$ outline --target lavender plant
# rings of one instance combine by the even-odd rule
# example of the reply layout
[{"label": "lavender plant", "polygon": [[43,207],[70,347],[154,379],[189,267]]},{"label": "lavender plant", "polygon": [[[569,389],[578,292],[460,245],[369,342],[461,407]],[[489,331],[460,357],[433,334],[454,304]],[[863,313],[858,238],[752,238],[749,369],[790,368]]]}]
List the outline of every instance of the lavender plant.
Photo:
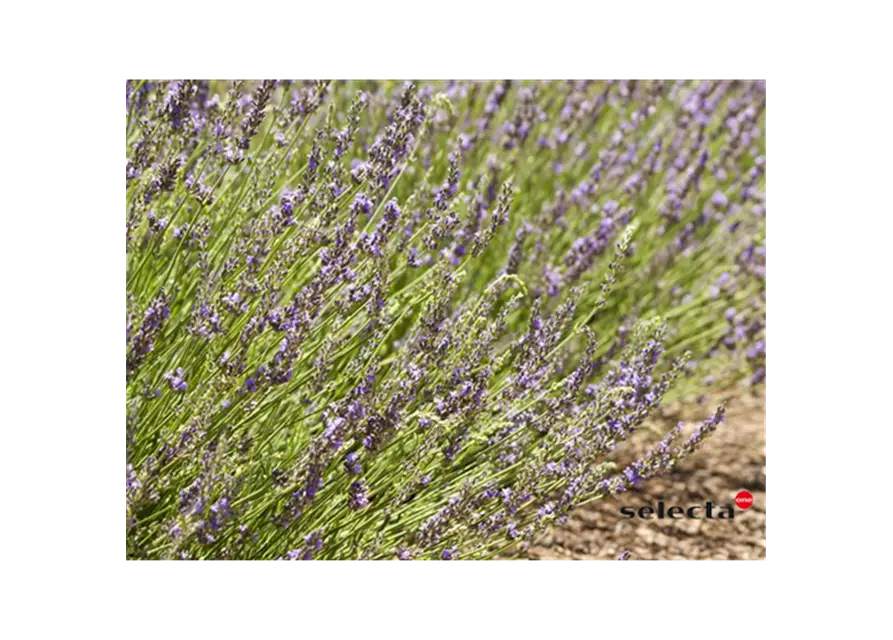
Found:
[{"label": "lavender plant", "polygon": [[692,453],[722,420],[722,408],[688,437],[675,427],[643,458],[621,468],[615,454],[664,400],[743,380],[760,385],[765,377],[765,85],[758,82],[521,82],[127,81],[127,348],[127,554],[133,559],[483,559],[530,542],[586,501],[608,498],[667,470]]}]

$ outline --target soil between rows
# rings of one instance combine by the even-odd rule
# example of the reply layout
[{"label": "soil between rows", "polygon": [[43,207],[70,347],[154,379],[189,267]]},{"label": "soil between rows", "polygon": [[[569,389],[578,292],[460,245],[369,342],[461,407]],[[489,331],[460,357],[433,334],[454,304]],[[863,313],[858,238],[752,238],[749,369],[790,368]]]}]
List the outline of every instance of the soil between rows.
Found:
[{"label": "soil between rows", "polygon": [[[622,551],[631,551],[631,560],[700,559],[766,559],[766,505],[765,402],[762,396],[744,395],[728,402],[726,420],[700,450],[668,474],[649,480],[643,485],[611,500],[592,502],[573,512],[565,527],[555,529],[517,557],[535,560],[598,559],[615,559]],[[660,500],[666,507],[700,505],[700,519],[644,519],[623,517],[620,507],[652,506],[656,510]],[[748,510],[735,509],[734,519],[705,519],[703,507],[708,500],[715,505],[733,505],[736,494],[743,489],[753,494],[755,504]],[[688,423],[706,417],[706,407],[671,408],[665,415],[669,423],[683,419]],[[649,438],[636,438],[627,455],[643,453],[658,437],[651,433]]]}]

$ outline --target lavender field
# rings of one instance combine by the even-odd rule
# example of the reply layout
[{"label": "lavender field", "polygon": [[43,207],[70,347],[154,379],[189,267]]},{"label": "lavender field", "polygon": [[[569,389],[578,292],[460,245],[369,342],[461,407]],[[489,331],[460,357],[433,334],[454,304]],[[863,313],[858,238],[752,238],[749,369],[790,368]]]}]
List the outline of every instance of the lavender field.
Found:
[{"label": "lavender field", "polygon": [[[713,435],[750,452],[743,479],[763,500],[765,452],[759,417],[766,375],[765,128],[766,87],[762,81],[129,81],[126,88],[126,477],[127,559],[436,560],[549,557],[617,557],[636,543],[620,536],[619,506],[646,496],[711,499],[714,479],[738,463],[722,455],[703,456]],[[647,523],[630,528],[649,538],[631,557],[762,557],[765,553],[764,519],[743,531],[739,552],[712,553],[703,545],[654,542]],[[732,536],[729,529],[681,524],[684,535]],[[725,403],[749,406],[747,430],[725,414]],[[569,542],[567,536],[595,508],[599,522]],[[730,503],[738,479],[717,486],[714,502]]]}]

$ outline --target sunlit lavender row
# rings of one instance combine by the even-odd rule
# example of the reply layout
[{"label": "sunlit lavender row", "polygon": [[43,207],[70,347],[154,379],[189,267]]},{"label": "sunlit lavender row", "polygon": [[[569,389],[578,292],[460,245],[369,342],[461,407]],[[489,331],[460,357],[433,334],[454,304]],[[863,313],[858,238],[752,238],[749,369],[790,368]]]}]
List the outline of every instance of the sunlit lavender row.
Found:
[{"label": "sunlit lavender row", "polygon": [[693,453],[723,420],[721,405],[704,424],[664,427],[645,456],[630,464],[617,464],[626,442],[653,432],[661,403],[695,399],[713,403],[725,389],[762,385],[765,379],[765,84],[751,81],[413,81],[127,81],[126,318],[127,555],[133,559],[476,559],[515,554],[590,500],[607,500],[668,470]]}]

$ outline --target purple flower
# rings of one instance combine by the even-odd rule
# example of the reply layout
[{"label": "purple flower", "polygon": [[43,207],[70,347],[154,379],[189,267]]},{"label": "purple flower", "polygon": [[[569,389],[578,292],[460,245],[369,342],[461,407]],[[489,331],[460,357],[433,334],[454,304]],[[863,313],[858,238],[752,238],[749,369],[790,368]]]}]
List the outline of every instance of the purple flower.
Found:
[{"label": "purple flower", "polygon": [[353,475],[360,475],[362,472],[362,466],[358,459],[358,452],[351,452],[346,455],[344,461],[344,467],[348,474]]},{"label": "purple flower", "polygon": [[763,367],[759,367],[752,376],[750,381],[752,385],[757,385],[765,381],[766,373],[766,369]]},{"label": "purple flower", "polygon": [[358,480],[351,483],[351,484],[348,490],[348,504],[351,509],[355,510],[359,510],[369,505],[369,499],[366,487],[362,481]]},{"label": "purple flower", "polygon": [[359,193],[355,196],[352,208],[355,211],[367,215],[372,211],[373,202],[363,193]]},{"label": "purple flower", "polygon": [[173,390],[179,392],[185,392],[187,388],[187,384],[185,380],[185,373],[183,368],[177,368],[175,372],[169,372],[164,374],[164,379],[168,381]]},{"label": "purple flower", "polygon": [[640,469],[634,464],[634,465],[629,466],[624,469],[624,474],[626,477],[629,484],[634,486],[638,486],[643,477],[639,474]]},{"label": "purple flower", "polygon": [[392,199],[386,203],[384,209],[384,220],[389,223],[393,223],[397,221],[401,214],[401,210],[397,203],[397,199]]},{"label": "purple flower", "polygon": [[168,296],[163,292],[151,300],[147,307],[141,324],[130,341],[131,347],[127,357],[127,369],[128,375],[134,374],[147,356],[154,348],[154,343],[170,314],[168,303]]}]

